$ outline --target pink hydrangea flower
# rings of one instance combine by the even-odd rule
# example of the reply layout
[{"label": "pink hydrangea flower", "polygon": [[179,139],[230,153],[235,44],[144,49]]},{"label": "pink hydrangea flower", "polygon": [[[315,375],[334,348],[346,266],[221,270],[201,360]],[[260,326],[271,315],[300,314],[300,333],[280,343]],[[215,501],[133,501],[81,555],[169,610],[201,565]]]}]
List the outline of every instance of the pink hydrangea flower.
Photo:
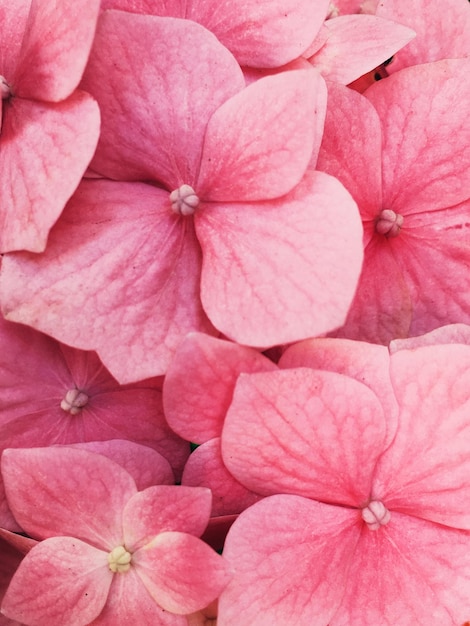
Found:
[{"label": "pink hydrangea flower", "polygon": [[[264,78],[245,88],[244,77],[234,57],[203,27],[191,21],[109,11],[102,14],[83,84],[98,100],[103,116],[102,134],[91,168],[112,180],[84,180],[51,233],[46,251],[40,258],[26,253],[5,256],[2,266],[2,306],[7,318],[34,326],[68,344],[95,351],[117,379],[123,383],[164,373],[178,344],[188,331],[220,332],[238,342],[257,347],[269,347],[329,331],[343,323],[356,286],[362,260],[361,228],[354,202],[336,178],[305,169],[320,145],[327,97],[324,81],[313,69],[292,71]],[[123,81],[144,66],[145,79],[123,90]],[[70,275],[75,283],[74,298],[70,298]]]},{"label": "pink hydrangea flower", "polygon": [[322,147],[315,166],[338,177],[356,199],[363,219],[365,259],[359,285],[345,325],[336,334],[340,336],[382,343],[386,343],[395,338],[422,334],[444,324],[470,321],[470,289],[469,280],[470,250],[468,243],[470,219],[470,122],[465,107],[459,106],[463,98],[470,98],[470,60],[456,59],[409,67],[370,87],[365,93],[367,99],[352,91],[332,85],[329,91],[329,104]]},{"label": "pink hydrangea flower", "polygon": [[[143,444],[160,453],[169,461],[179,479],[189,452],[189,446],[169,428],[163,414],[161,384],[159,380],[148,380],[123,387],[112,377],[94,353],[77,350],[64,345],[26,326],[11,323],[0,318],[0,451],[8,447],[31,447],[89,441],[102,441],[112,439],[126,439]],[[0,478],[0,525],[11,529],[13,521],[7,509]]]},{"label": "pink hydrangea flower", "polygon": [[153,486],[138,493],[134,480],[127,471],[109,459],[89,451],[74,449],[8,449],[2,455],[2,471],[10,505],[19,524],[32,536],[42,540],[27,553],[12,579],[2,603],[2,613],[11,619],[37,626],[75,626],[79,624],[115,624],[134,620],[138,609],[139,624],[183,626],[187,623],[185,615],[202,610],[220,594],[230,576],[226,561],[198,538],[207,524],[210,508],[210,491],[203,489],[168,486]]},{"label": "pink hydrangea flower", "polygon": [[[338,364],[350,348],[352,355],[364,353],[354,372],[353,357],[346,367],[354,376],[308,367],[316,343],[312,340],[311,351],[305,346],[290,362],[305,363],[306,367],[240,376],[222,433],[222,453],[228,469],[247,487],[269,496],[242,512],[228,533],[224,554],[235,570],[234,578],[220,598],[218,624],[228,626],[243,623],[354,626],[439,623],[448,626],[460,625],[469,617],[470,571],[470,515],[463,503],[470,497],[468,448],[470,444],[469,400],[470,348],[466,345],[436,345],[395,352],[376,376],[369,365],[379,362],[380,346],[372,346],[374,357],[365,360],[368,343],[356,351],[355,342],[338,341]],[[335,339],[329,339],[320,362],[333,369]],[[388,415],[390,394],[394,394],[399,416]],[[369,385],[357,382],[363,372]]]},{"label": "pink hydrangea flower", "polygon": [[0,6],[0,186],[2,201],[0,209],[0,252],[25,249],[36,252],[44,251],[48,233],[78,184],[94,152],[99,134],[99,112],[96,103],[88,94],[76,89],[82,75],[92,43],[99,9],[99,0],[58,1],[51,3],[34,0],[2,1]]}]

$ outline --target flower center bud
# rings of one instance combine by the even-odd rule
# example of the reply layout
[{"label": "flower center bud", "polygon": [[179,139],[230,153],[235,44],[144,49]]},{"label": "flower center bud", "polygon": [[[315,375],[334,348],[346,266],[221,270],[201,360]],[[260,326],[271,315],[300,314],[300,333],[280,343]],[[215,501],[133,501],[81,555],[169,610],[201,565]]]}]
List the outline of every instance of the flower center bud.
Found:
[{"label": "flower center bud", "polygon": [[368,526],[370,530],[378,530],[382,526],[388,524],[391,518],[391,514],[381,501],[372,500],[367,506],[362,509],[362,518]]},{"label": "flower center bud", "polygon": [[60,406],[64,411],[68,412],[72,415],[76,415],[81,412],[82,408],[86,405],[89,399],[88,395],[82,391],[78,389],[72,389],[66,392],[65,398],[61,402]]},{"label": "flower center bud", "polygon": [[0,75],[0,90],[1,98],[4,99],[8,99],[12,94],[10,85],[8,83],[4,77]]},{"label": "flower center bud", "polygon": [[376,222],[375,228],[377,233],[381,234],[388,238],[398,236],[402,227],[404,220],[403,216],[390,209],[383,209],[380,214]]},{"label": "flower center bud", "polygon": [[171,206],[173,211],[178,214],[184,216],[193,215],[199,205],[200,201],[192,187],[186,184],[184,184],[177,189],[171,192],[170,197]]},{"label": "flower center bud", "polygon": [[125,573],[130,569],[132,556],[130,552],[127,551],[125,547],[121,545],[114,548],[108,555],[108,562],[110,570],[115,573]]}]

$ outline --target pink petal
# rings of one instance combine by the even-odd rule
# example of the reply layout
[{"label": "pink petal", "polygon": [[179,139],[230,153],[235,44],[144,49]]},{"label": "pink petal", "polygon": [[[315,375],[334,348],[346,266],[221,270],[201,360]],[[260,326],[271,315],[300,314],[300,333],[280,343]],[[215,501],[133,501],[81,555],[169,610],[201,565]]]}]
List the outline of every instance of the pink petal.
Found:
[{"label": "pink petal", "polygon": [[226,467],[246,487],[260,494],[290,493],[349,506],[357,506],[369,499],[375,465],[382,450],[385,434],[385,422],[381,405],[370,389],[353,379],[331,372],[301,368],[274,372],[241,375],[236,385],[233,401],[226,418],[222,435],[222,454]]},{"label": "pink petal", "polygon": [[214,325],[227,336],[243,344],[266,347],[291,342],[324,333],[342,324],[353,296],[362,261],[362,228],[354,202],[338,181],[320,172],[308,171],[300,184],[289,194],[280,199],[261,203],[216,205],[196,215],[196,230],[203,252],[203,265],[201,283],[201,296],[204,308]]},{"label": "pink petal", "polygon": [[[374,108],[365,97],[342,85],[328,83],[328,104],[323,138],[315,168],[337,177],[357,202],[363,220],[374,220],[380,211],[382,203],[381,160],[382,148],[380,120]],[[311,162],[313,168],[316,162]]]},{"label": "pink petal", "polygon": [[451,207],[469,198],[470,178],[470,155],[467,149],[470,142],[470,120],[460,103],[470,99],[470,83],[467,79],[470,71],[470,59],[453,59],[408,68],[377,83],[367,90],[366,95],[377,110],[381,121],[384,139],[383,160],[383,196],[384,208],[390,208],[406,216]]},{"label": "pink petal", "polygon": [[140,445],[132,441],[124,440],[109,440],[72,444],[68,447],[72,447],[91,451],[102,455],[112,460],[122,466],[133,478],[139,491],[143,490],[153,485],[166,484],[170,485],[174,484],[174,476],[168,461],[156,451],[146,446]]},{"label": "pink petal", "polygon": [[212,601],[216,599],[227,584],[231,576],[227,562],[206,544],[194,536],[178,532],[163,532],[158,535],[148,544],[133,554],[137,572],[146,588],[158,604],[168,611],[179,614],[188,614],[203,609]]},{"label": "pink petal", "polygon": [[449,343],[460,343],[470,345],[470,326],[465,324],[451,324],[436,329],[421,336],[404,339],[398,339],[391,342],[389,348],[391,354],[402,349],[413,349],[428,345],[437,345]]},{"label": "pink petal", "polygon": [[13,578],[2,604],[2,612],[8,617],[24,623],[39,626],[78,626],[89,623],[101,612],[106,600],[113,575],[108,566],[106,553],[78,540],[67,537],[54,537],[38,543],[23,560]]},{"label": "pink petal", "polygon": [[395,72],[407,66],[421,64],[447,58],[455,58],[469,56],[469,49],[467,43],[467,38],[470,27],[470,14],[466,0],[441,0],[438,14],[427,0],[381,0],[377,7],[377,16],[390,19],[413,28],[417,34],[416,38],[408,44],[404,50],[398,52],[393,61],[387,69],[391,72]]},{"label": "pink petal", "polygon": [[279,367],[283,369],[301,367],[331,371],[351,377],[368,386],[380,400],[386,417],[387,434],[386,447],[396,434],[398,406],[390,378],[390,355],[386,347],[363,342],[341,339],[319,338],[302,341],[289,347],[279,360]]},{"label": "pink petal", "polygon": [[335,336],[385,344],[397,337],[405,337],[409,335],[413,313],[413,304],[409,286],[404,276],[405,270],[402,259],[408,259],[413,253],[409,240],[405,238],[408,233],[389,239],[371,232],[373,228],[372,224],[366,224],[365,228],[370,234],[370,239],[364,253],[364,262],[356,293],[344,325],[333,333]]},{"label": "pink petal", "polygon": [[368,72],[393,55],[415,37],[415,31],[400,24],[371,15],[346,15],[325,21],[324,26],[328,34],[325,45],[308,60],[328,79],[346,85]]},{"label": "pink petal", "polygon": [[17,70],[19,56],[22,45],[31,4],[31,0],[16,0],[9,2],[2,2],[0,10],[0,22],[2,26],[0,33],[0,47],[3,52],[0,59],[0,73],[7,81],[11,85]]},{"label": "pink petal", "polygon": [[108,551],[122,543],[122,511],[127,501],[136,491],[135,483],[130,474],[117,464],[101,455],[92,452],[65,447],[59,448],[9,449],[3,452],[1,466],[8,502],[16,519],[23,529],[33,537],[42,539],[56,535],[68,535],[79,538]]},{"label": "pink petal", "polygon": [[102,7],[128,10],[133,12],[190,19],[200,23],[216,35],[219,40],[236,56],[240,64],[255,67],[278,67],[299,56],[305,49],[325,18],[329,0],[317,0],[314,6],[307,0],[285,0],[281,3],[275,2],[266,2],[260,3],[255,0],[238,0],[236,4],[228,0],[219,0],[215,2],[190,2],[158,0],[135,0],[131,3],[127,0],[102,0]]},{"label": "pink petal", "polygon": [[138,493],[127,503],[123,516],[124,535],[126,547],[133,552],[140,549],[160,533],[168,531],[176,531],[199,536],[204,532],[209,520],[211,505],[211,494],[209,489],[198,487],[176,486],[165,486],[150,487]]},{"label": "pink petal", "polygon": [[412,517],[405,516],[393,511],[390,522],[377,531],[364,531],[361,535],[350,570],[345,594],[341,607],[328,624],[332,626],[407,626],[411,624],[422,626],[433,624],[445,626],[461,625],[469,616],[470,570],[469,533],[450,529]]},{"label": "pink petal", "polygon": [[122,574],[116,574],[113,578],[106,604],[103,611],[89,626],[106,626],[122,624],[138,624],[138,626],[187,626],[186,619],[163,610],[152,598],[143,584],[137,572],[137,568],[132,567],[129,571]]},{"label": "pink petal", "polygon": [[[193,231],[192,221],[179,218],[171,212],[167,192],[149,185],[98,180],[86,180],[81,184],[49,238],[47,251],[40,257],[26,254],[11,256],[2,263],[2,302],[7,318],[30,324],[66,343],[85,349],[95,349],[106,366],[121,383],[134,381],[164,373],[176,347],[186,333],[193,330],[211,332],[212,328],[204,314],[199,299],[199,285],[200,249]],[[70,297],[70,276],[73,276],[74,298]]]},{"label": "pink petal", "polygon": [[461,504],[470,498],[470,458],[468,452],[470,445],[470,424],[468,418],[470,407],[468,390],[470,367],[470,346],[453,344],[423,347],[412,351],[400,350],[391,356],[391,371],[392,381],[400,408],[399,428],[392,446],[384,453],[379,462],[374,483],[374,496],[386,501],[389,508],[453,527],[470,529],[470,512]]},{"label": "pink petal", "polygon": [[14,83],[14,94],[23,98],[46,101],[59,101],[67,98],[78,85],[87,61],[93,38],[100,5],[99,0],[76,0],[72,3],[62,0],[49,3],[38,0],[32,0],[30,11]]},{"label": "pink petal", "polygon": [[[157,180],[164,183],[171,191],[184,183],[193,185],[198,170],[206,125],[212,113],[225,101],[244,87],[243,75],[234,58],[210,32],[192,21],[134,15],[111,11],[101,15],[91,55],[81,86],[91,93],[99,103],[103,118],[102,129],[97,151],[92,163],[93,169],[106,176],[123,180]],[[135,71],[144,68],[137,81]]]},{"label": "pink petal", "polygon": [[35,252],[43,252],[49,231],[77,186],[94,152],[99,132],[99,112],[96,103],[89,95],[77,90],[70,98],[58,104],[44,104],[13,98],[4,106],[0,144],[0,189],[2,197],[2,209],[0,213],[0,248],[2,252],[25,249]]},{"label": "pink petal", "polygon": [[247,489],[232,476],[225,467],[220,450],[220,439],[216,438],[204,443],[191,454],[185,467],[182,478],[182,485],[209,488],[212,494],[212,502],[211,517],[231,515],[239,513],[259,500],[261,496]]},{"label": "pink petal", "polygon": [[327,90],[323,80],[318,73],[308,70],[294,70],[260,79],[230,99],[215,112],[208,124],[197,185],[197,194],[205,201],[252,201],[276,198],[290,191],[300,182],[311,156],[314,145],[318,143],[316,135],[321,135],[326,107]]},{"label": "pink petal", "polygon": [[361,528],[356,511],[340,507],[335,507],[295,496],[271,496],[254,505],[242,513],[231,528],[225,544],[224,555],[234,570],[234,577],[219,599],[218,626],[237,626],[241,624],[256,624],[260,626],[292,624],[326,626],[341,600],[345,587],[347,576]]},{"label": "pink petal", "polygon": [[171,363],[166,375],[163,388],[163,400],[166,419],[173,430],[189,441],[201,443],[220,435],[224,419],[232,398],[233,389],[239,374],[245,372],[267,371],[277,368],[270,360],[254,350],[237,344],[217,339],[201,333],[190,333],[180,345]]}]

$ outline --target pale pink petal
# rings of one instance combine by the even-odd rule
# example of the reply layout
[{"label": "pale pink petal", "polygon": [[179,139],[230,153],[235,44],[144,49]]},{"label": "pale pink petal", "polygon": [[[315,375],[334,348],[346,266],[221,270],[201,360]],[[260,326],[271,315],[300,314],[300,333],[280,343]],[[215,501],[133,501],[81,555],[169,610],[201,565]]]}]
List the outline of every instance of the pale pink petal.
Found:
[{"label": "pale pink petal", "polygon": [[327,91],[324,81],[318,73],[310,70],[294,70],[262,78],[231,98],[214,113],[208,124],[196,190],[200,198],[206,201],[252,201],[276,198],[292,190],[300,181],[311,158],[313,147],[319,143],[318,133],[321,137],[326,107]]},{"label": "pale pink petal", "polygon": [[428,345],[436,345],[450,343],[461,343],[466,345],[470,345],[470,326],[465,324],[451,324],[436,329],[423,335],[416,337],[412,337],[405,339],[398,339],[391,342],[389,346],[389,350],[391,354],[403,349],[413,349]]},{"label": "pale pink petal", "polygon": [[169,613],[160,607],[150,595],[140,579],[135,567],[131,567],[129,571],[114,576],[112,582],[106,604],[103,611],[89,626],[107,626],[125,624],[135,624],[139,626],[187,626],[185,618]]},{"label": "pale pink petal", "polygon": [[129,550],[134,551],[139,549],[152,540],[157,534],[168,531],[175,531],[200,536],[204,532],[209,520],[212,500],[210,490],[202,487],[172,486],[152,486],[134,495],[126,505],[123,515],[123,522],[125,543]]},{"label": "pale pink petal", "polygon": [[23,529],[33,537],[42,539],[56,535],[68,535],[77,537],[103,549],[110,550],[122,543],[122,511],[127,501],[137,491],[134,480],[122,467],[101,455],[92,452],[64,447],[25,449],[8,449],[3,452],[1,466],[8,502],[16,519]]},{"label": "pale pink petal", "polygon": [[99,133],[99,112],[96,102],[87,94],[77,90],[70,98],[58,104],[31,102],[14,97],[4,105],[0,144],[0,189],[2,200],[0,215],[0,252],[25,249],[35,252],[44,251],[49,230],[59,216],[65,204],[75,190],[94,152]]},{"label": "pale pink petal", "polygon": [[369,388],[353,379],[333,372],[300,368],[275,372],[241,375],[236,385],[233,401],[226,418],[222,435],[222,454],[226,467],[246,487],[260,494],[290,493],[349,506],[358,506],[369,499],[375,465],[384,443],[386,426],[382,408],[377,397]]},{"label": "pale pink petal", "polygon": [[179,532],[162,532],[149,543],[133,554],[133,560],[138,574],[150,594],[158,604],[168,611],[180,614],[187,614],[203,609],[212,601],[216,599],[227,584],[231,576],[227,561],[201,540],[191,535]]},{"label": "pale pink petal", "polygon": [[123,180],[156,180],[167,185],[170,191],[184,183],[193,185],[198,171],[205,129],[211,114],[225,101],[244,87],[243,75],[233,56],[204,28],[190,21],[134,15],[112,11],[102,14],[88,65],[81,86],[97,99],[102,113],[103,122],[99,144],[92,166],[98,173]]},{"label": "pale pink petal", "polygon": [[172,429],[187,440],[196,443],[201,443],[220,435],[224,419],[232,398],[233,389],[240,372],[270,371],[277,368],[269,359],[252,349],[230,342],[214,338],[202,333],[190,333],[180,345],[171,363],[166,375],[163,388],[163,399],[165,416]]},{"label": "pale pink petal", "polygon": [[58,101],[67,98],[77,86],[80,80],[87,61],[93,38],[100,5],[100,0],[84,0],[45,2],[41,0],[32,0],[13,88],[15,95],[36,100],[49,101]]},{"label": "pale pink petal", "polygon": [[106,553],[76,539],[69,537],[53,537],[37,544],[23,560],[13,578],[2,603],[2,612],[8,617],[24,623],[39,626],[78,626],[90,623],[101,611],[105,603],[113,575],[108,566]]},{"label": "pale pink petal", "polygon": [[94,349],[111,372],[122,384],[164,373],[177,345],[186,333],[193,330],[213,332],[199,301],[200,248],[194,233],[192,221],[180,218],[172,213],[167,192],[152,186],[139,183],[121,183],[102,180],[87,180],[82,183],[50,235],[47,251],[41,256],[25,254],[9,255],[2,263],[2,303],[7,318],[32,325],[64,342],[83,349]]},{"label": "pale pink petal", "polygon": [[234,571],[233,579],[219,599],[218,626],[238,626],[242,624],[252,624],[258,626],[287,625],[305,625],[326,626],[341,601],[347,580],[347,575],[360,533],[357,511],[323,504],[302,497],[284,495],[270,497],[254,505],[242,513],[231,528],[225,544],[224,555]]},{"label": "pale pink petal", "polygon": [[381,121],[383,137],[383,208],[389,208],[405,216],[451,207],[469,198],[470,180],[470,119],[461,103],[470,100],[470,59],[453,59],[407,68],[371,86],[365,94],[377,110]]},{"label": "pale pink petal", "polygon": [[446,528],[392,511],[390,522],[376,531],[364,530],[358,543],[349,574],[346,592],[339,610],[329,622],[330,626],[416,626],[440,625],[445,626],[462,625],[470,616],[468,600],[470,592],[470,568],[469,533]]},{"label": "pale pink petal", "polygon": [[328,82],[328,105],[322,142],[316,163],[312,161],[311,166],[334,176],[340,180],[356,201],[363,219],[374,220],[380,212],[382,201],[381,162],[382,146],[380,120],[374,108],[364,96],[342,85]]},{"label": "pale pink petal", "polygon": [[328,33],[326,41],[322,48],[308,60],[328,79],[345,85],[353,81],[382,63],[399,50],[415,37],[415,32],[403,25],[371,15],[346,15],[325,21],[324,27]]},{"label": "pale pink petal", "polygon": [[449,344],[423,347],[415,350],[400,350],[391,356],[391,377],[400,408],[399,427],[394,442],[382,456],[378,464],[373,491],[375,497],[386,501],[390,508],[439,523],[460,528],[470,529],[470,513],[464,503],[470,499],[470,457],[468,453],[470,446],[469,398],[470,346]]},{"label": "pale pink petal", "polygon": [[266,347],[295,341],[330,331],[343,323],[355,290],[363,256],[361,222],[354,202],[339,181],[320,172],[309,171],[291,193],[278,200],[247,204],[218,204],[196,215],[196,231],[203,250],[203,265],[201,283],[201,296],[204,308],[214,325],[228,337],[247,345]]},{"label": "pale pink petal", "polygon": [[390,359],[389,352],[386,347],[363,342],[343,339],[323,338],[304,340],[289,347],[281,357],[278,364],[281,369],[301,367],[331,371],[351,377],[368,386],[380,400],[386,417],[387,437],[384,445],[388,446],[396,433],[398,406],[390,378]]},{"label": "pale pink petal", "polygon": [[237,514],[263,497],[247,489],[232,476],[225,467],[220,450],[220,439],[216,438],[201,444],[190,456],[185,467],[182,478],[182,484],[188,486],[197,486],[209,488],[212,494],[212,504],[211,517]]},{"label": "pale pink petal", "polygon": [[278,67],[301,55],[322,23],[326,16],[328,0],[316,0],[314,5],[308,0],[284,0],[280,2],[252,0],[238,0],[235,4],[230,0],[221,0],[202,2],[198,0],[187,2],[179,0],[131,0],[102,0],[102,7],[128,10],[132,12],[190,19],[200,23],[216,35],[219,40],[235,55],[240,64],[255,67]]},{"label": "pale pink petal", "polygon": [[407,66],[430,62],[442,59],[464,57],[469,56],[468,35],[470,28],[470,15],[468,0],[440,0],[439,5],[439,12],[435,11],[435,6],[427,0],[381,0],[377,7],[377,15],[398,22],[415,30],[417,34],[416,38],[401,51],[397,53],[393,61],[387,69],[391,72],[395,72]]},{"label": "pale pink petal", "polygon": [[166,484],[170,485],[174,484],[174,476],[169,463],[163,456],[154,450],[146,446],[140,445],[132,441],[124,440],[110,440],[106,441],[99,441],[71,444],[71,447],[92,451],[109,458],[123,467],[133,478],[139,491],[143,490],[153,485]]}]

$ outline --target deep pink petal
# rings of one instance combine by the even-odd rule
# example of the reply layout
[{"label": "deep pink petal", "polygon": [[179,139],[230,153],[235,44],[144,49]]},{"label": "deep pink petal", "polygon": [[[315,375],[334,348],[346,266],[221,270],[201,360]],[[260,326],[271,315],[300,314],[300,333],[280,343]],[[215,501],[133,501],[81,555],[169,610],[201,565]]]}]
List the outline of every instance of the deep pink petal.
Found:
[{"label": "deep pink petal", "polygon": [[15,95],[25,98],[46,101],[59,101],[67,98],[78,85],[87,61],[93,38],[100,5],[100,0],[75,0],[71,2],[64,0],[57,0],[51,3],[40,0],[32,0],[13,87]]},{"label": "deep pink petal", "polygon": [[291,193],[278,200],[247,204],[218,204],[196,215],[196,230],[203,252],[203,265],[201,283],[201,296],[204,308],[214,325],[227,336],[243,344],[266,347],[295,341],[327,332],[342,324],[354,294],[362,260],[362,228],[355,203],[338,181],[320,172],[309,171]]},{"label": "deep pink petal", "polygon": [[371,15],[346,15],[325,21],[324,27],[328,32],[326,42],[309,60],[327,79],[346,85],[353,81],[382,63],[413,39],[415,35],[414,31],[398,23]]},{"label": "deep pink petal", "polygon": [[270,371],[277,368],[272,362],[255,350],[230,342],[217,339],[201,333],[190,333],[180,345],[171,363],[166,375],[163,388],[163,399],[165,416],[172,429],[187,440],[196,443],[201,443],[220,435],[224,419],[232,398],[233,388],[240,372]]},{"label": "deep pink petal", "polygon": [[303,368],[273,372],[241,375],[236,385],[233,401],[226,418],[222,435],[222,454],[226,467],[246,487],[261,494],[291,493],[349,506],[358,506],[369,499],[375,465],[385,438],[385,422],[382,408],[377,397],[369,388],[353,379],[336,373]]},{"label": "deep pink petal", "polygon": [[68,535],[79,538],[106,550],[111,550],[122,543],[122,511],[129,498],[137,492],[135,482],[127,471],[106,457],[92,452],[64,447],[27,449],[8,449],[3,452],[1,466],[8,502],[16,519],[23,529],[33,537],[42,539],[58,535]]},{"label": "deep pink petal", "polygon": [[188,20],[143,16],[111,11],[101,15],[91,55],[81,86],[96,98],[100,106],[103,120],[101,136],[92,166],[94,170],[109,177],[124,180],[157,180],[165,184],[170,191],[184,183],[193,185],[198,171],[205,129],[211,114],[225,101],[244,87],[243,75],[233,56],[206,29]]},{"label": "deep pink petal", "polygon": [[205,139],[200,172],[196,188],[199,197],[206,201],[252,201],[276,198],[290,191],[300,182],[312,154],[313,147],[319,143],[326,109],[327,90],[324,81],[318,73],[310,70],[294,70],[262,78],[231,98],[216,111],[209,122]]},{"label": "deep pink petal", "polygon": [[228,0],[221,0],[209,2],[172,0],[132,0],[102,0],[102,8],[112,8],[156,15],[187,18],[198,22],[214,33],[217,37],[236,57],[240,64],[255,67],[278,67],[301,55],[325,18],[329,0],[317,0],[313,6],[308,0],[285,0],[281,3],[277,2],[259,2],[259,0],[238,0],[236,4]]},{"label": "deep pink petal", "polygon": [[227,561],[199,539],[191,535],[178,532],[162,532],[149,543],[133,554],[137,572],[148,591],[158,604],[168,611],[179,614],[188,614],[202,609],[218,597],[230,579],[231,575]]},{"label": "deep pink petal", "polygon": [[124,440],[109,440],[107,441],[98,441],[83,443],[71,444],[71,447],[92,451],[109,458],[123,467],[133,478],[139,491],[143,490],[150,486],[163,484],[174,485],[174,476],[169,463],[163,456],[154,450],[146,446],[140,445],[132,441]]},{"label": "deep pink petal", "polygon": [[77,90],[69,99],[57,104],[42,104],[13,97],[4,107],[0,143],[0,192],[3,200],[0,215],[0,248],[2,252],[25,249],[36,252],[44,251],[49,231],[77,186],[94,152],[99,133],[99,112],[96,102],[87,94]]},{"label": "deep pink petal", "polygon": [[301,367],[331,371],[351,377],[368,386],[380,400],[386,417],[387,437],[384,446],[388,445],[395,435],[397,423],[398,406],[390,378],[390,356],[386,347],[363,342],[341,339],[323,338],[302,341],[289,347],[281,357],[278,364],[281,369]]},{"label": "deep pink petal", "polygon": [[371,86],[365,94],[377,110],[381,121],[383,136],[383,206],[405,215],[439,210],[453,206],[469,198],[470,180],[470,152],[467,148],[470,142],[470,119],[461,103],[470,99],[470,59],[451,59],[407,68]]},{"label": "deep pink petal", "polygon": [[341,607],[328,624],[335,626],[407,626],[411,624],[418,626],[438,625],[449,626],[461,625],[469,617],[470,571],[469,533],[447,528],[393,512],[390,523],[374,532],[364,528],[352,562],[345,594]]},{"label": "deep pink petal", "polygon": [[[407,250],[412,250],[412,246],[404,233],[398,237],[388,239],[373,232],[365,249],[363,266],[356,293],[344,325],[332,334],[340,337],[385,344],[397,337],[407,337],[410,333],[413,311],[413,303],[409,285],[405,279],[402,259],[406,257]],[[373,224],[364,225],[369,234]]]},{"label": "deep pink petal", "polygon": [[211,517],[237,514],[263,497],[247,489],[232,476],[225,467],[220,450],[220,438],[216,438],[202,444],[191,454],[185,467],[182,478],[182,484],[188,486],[199,486],[209,488],[212,494],[212,504]]},{"label": "deep pink petal", "polygon": [[212,328],[202,310],[199,298],[200,249],[194,233],[192,221],[177,217],[171,211],[167,192],[149,185],[98,180],[86,180],[81,184],[52,232],[44,255],[11,255],[2,263],[2,301],[7,318],[30,324],[66,343],[85,349],[94,349],[111,372],[121,383],[134,381],[164,373],[175,348],[187,332],[197,330],[212,332]]},{"label": "deep pink petal", "polygon": [[468,33],[470,29],[470,13],[467,0],[441,0],[437,14],[432,5],[426,0],[381,0],[377,7],[377,16],[389,19],[410,27],[418,34],[405,48],[397,53],[393,61],[387,69],[391,72],[395,72],[407,66],[425,63],[448,58],[456,58],[469,56],[469,48],[467,44]]},{"label": "deep pink petal", "polygon": [[126,547],[132,551],[138,550],[151,541],[157,534],[168,531],[175,531],[200,536],[204,531],[209,521],[211,506],[211,494],[209,489],[199,487],[173,486],[162,485],[150,487],[134,495],[126,505],[123,516],[124,535]]},{"label": "deep pink petal", "polygon": [[261,626],[288,624],[326,626],[339,604],[345,589],[348,571],[360,533],[357,512],[347,508],[335,507],[299,497],[283,495],[270,497],[254,505],[242,513],[230,529],[224,548],[224,556],[234,570],[234,577],[219,599],[218,626],[237,626],[241,624],[254,624]]},{"label": "deep pink petal", "polygon": [[130,571],[120,574],[116,574],[113,578],[106,604],[103,611],[89,626],[108,626],[122,624],[138,624],[138,626],[186,626],[185,618],[164,611],[154,600],[150,595],[143,584],[135,568],[131,567]]},{"label": "deep pink petal", "polygon": [[470,511],[462,504],[470,499],[470,458],[468,452],[470,445],[470,423],[468,417],[470,409],[469,387],[470,373],[470,347],[465,345],[449,345],[426,346],[415,350],[400,350],[391,356],[391,377],[400,408],[399,427],[394,441],[379,461],[373,490],[375,497],[384,500],[389,508],[453,527],[470,529]]},{"label": "deep pink petal", "polygon": [[30,9],[31,0],[11,0],[8,2],[2,2],[0,9],[0,22],[1,26],[0,33],[0,48],[2,52],[0,60],[0,75],[3,76],[10,85],[14,82],[14,78],[17,70],[19,56]]},{"label": "deep pink petal", "polygon": [[24,623],[39,626],[80,626],[90,623],[101,611],[106,601],[113,575],[108,566],[106,553],[76,539],[69,537],[53,537],[37,544],[22,561],[12,580],[2,604],[2,612],[8,617]]}]

